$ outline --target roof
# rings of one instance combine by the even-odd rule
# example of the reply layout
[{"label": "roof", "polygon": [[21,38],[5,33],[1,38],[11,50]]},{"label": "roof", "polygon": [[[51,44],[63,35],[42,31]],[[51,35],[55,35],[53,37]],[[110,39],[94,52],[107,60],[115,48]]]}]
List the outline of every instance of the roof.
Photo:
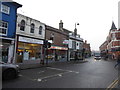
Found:
[{"label": "roof", "polygon": [[112,24],[112,25],[110,30],[117,29],[113,21]]},{"label": "roof", "polygon": [[4,3],[5,2],[12,3],[18,7],[22,7],[22,5],[12,0],[2,0],[0,1]]},{"label": "roof", "polygon": [[47,30],[48,30],[59,33],[63,34],[67,36],[69,35],[64,32],[60,32],[62,31],[58,29],[48,25],[45,25]]}]

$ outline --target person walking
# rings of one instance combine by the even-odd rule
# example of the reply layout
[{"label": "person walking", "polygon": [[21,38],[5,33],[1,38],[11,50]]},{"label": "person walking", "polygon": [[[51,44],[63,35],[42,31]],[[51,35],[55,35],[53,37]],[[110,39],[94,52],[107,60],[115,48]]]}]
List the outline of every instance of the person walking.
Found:
[{"label": "person walking", "polygon": [[117,62],[114,67],[116,68],[120,63],[120,55],[118,55],[117,58]]}]

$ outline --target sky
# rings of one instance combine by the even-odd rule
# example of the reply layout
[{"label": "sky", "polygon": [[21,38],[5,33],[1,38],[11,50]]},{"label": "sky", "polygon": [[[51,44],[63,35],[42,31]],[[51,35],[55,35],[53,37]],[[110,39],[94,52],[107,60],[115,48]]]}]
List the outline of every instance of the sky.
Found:
[{"label": "sky", "polygon": [[118,1],[120,1],[120,0],[13,0],[23,5],[21,9],[20,7],[18,10],[18,13],[25,15],[34,19],[36,19],[46,24],[56,28],[59,28],[59,24],[60,20],[62,20],[64,24],[63,27],[71,31],[74,31],[75,25],[75,23],[79,23],[79,25],[77,25],[78,34],[80,34],[80,37],[87,41],[87,43],[90,43],[91,49],[92,50],[99,50],[100,45],[105,41],[111,27],[112,23],[113,20],[115,24],[118,29]]}]

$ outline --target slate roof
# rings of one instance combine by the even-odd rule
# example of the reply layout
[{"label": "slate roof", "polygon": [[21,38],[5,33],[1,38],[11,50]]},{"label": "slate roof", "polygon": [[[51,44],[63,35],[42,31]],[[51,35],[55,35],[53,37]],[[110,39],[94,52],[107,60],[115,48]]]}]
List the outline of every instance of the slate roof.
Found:
[{"label": "slate roof", "polygon": [[110,30],[117,29],[113,21],[112,24],[112,25]]}]

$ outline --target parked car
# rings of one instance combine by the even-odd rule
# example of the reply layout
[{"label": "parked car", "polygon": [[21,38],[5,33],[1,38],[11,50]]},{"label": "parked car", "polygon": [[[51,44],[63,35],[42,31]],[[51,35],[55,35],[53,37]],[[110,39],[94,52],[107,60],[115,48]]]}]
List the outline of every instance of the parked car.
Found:
[{"label": "parked car", "polygon": [[5,63],[0,61],[0,68],[2,71],[2,79],[4,80],[13,79],[17,77],[20,71],[19,66],[14,64]]},{"label": "parked car", "polygon": [[101,59],[101,56],[97,55],[94,57],[94,59],[99,60]]}]

